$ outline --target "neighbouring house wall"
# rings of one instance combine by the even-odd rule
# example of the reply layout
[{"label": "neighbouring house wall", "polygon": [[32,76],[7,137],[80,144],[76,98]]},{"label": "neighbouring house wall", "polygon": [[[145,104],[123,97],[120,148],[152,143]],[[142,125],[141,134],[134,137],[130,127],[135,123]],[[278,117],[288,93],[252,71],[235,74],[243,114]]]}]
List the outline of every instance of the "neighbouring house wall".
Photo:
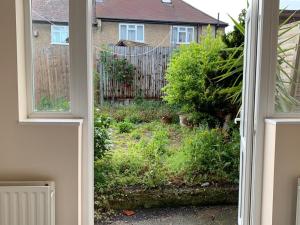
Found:
[{"label": "neighbouring house wall", "polygon": [[266,124],[264,166],[263,189],[263,202],[262,225],[294,225],[296,217],[297,185],[297,178],[300,177],[300,157],[299,144],[300,124],[300,120],[275,120],[269,119]]},{"label": "neighbouring house wall", "polygon": [[33,33],[37,33],[37,37],[33,37],[33,42],[35,50],[36,49],[49,48],[51,45],[51,25],[46,23],[33,23],[33,28],[32,26]]},{"label": "neighbouring house wall", "polygon": [[[22,0],[2,0],[0,4],[0,22],[2,30],[0,48],[0,116],[0,181],[32,181],[51,180],[56,183],[56,225],[77,225],[81,224],[80,218],[81,214],[80,208],[81,202],[81,135],[80,123],[73,123],[68,124],[60,123],[51,124],[35,123],[36,122],[21,125],[19,122],[19,107],[23,118],[25,118],[26,108],[25,99],[25,88],[24,69],[24,51],[18,50],[19,54],[17,56],[17,43],[20,44],[24,41],[21,37],[23,31],[19,28],[25,25],[22,14]],[[18,6],[18,20],[17,18],[18,29],[16,25],[16,3]],[[18,30],[18,39],[16,34]]]},{"label": "neighbouring house wall", "polygon": [[[157,46],[159,45],[163,47],[171,47],[171,39],[170,35],[171,31],[171,25],[165,24],[144,24],[145,34],[145,43],[151,46]],[[101,25],[94,30],[94,42],[96,46],[100,45],[116,44],[119,40],[119,22],[105,22],[104,21],[97,23]],[[195,25],[195,40],[197,40],[197,36],[199,37],[203,33],[203,29],[200,25],[198,31],[198,36],[197,33],[197,28]],[[213,34],[215,34],[215,26],[211,26]],[[208,26],[203,26],[205,28]],[[220,28],[221,30],[224,28]]]},{"label": "neighbouring house wall", "polygon": [[[93,30],[94,47],[99,49],[102,45],[117,44],[119,40],[119,22],[99,22],[99,27],[94,27]],[[171,39],[170,35],[171,29],[171,25],[159,24],[144,24],[145,34],[145,43],[151,46],[171,47]],[[33,38],[35,48],[47,48],[51,46],[51,25],[46,23],[33,23],[33,32],[37,32],[38,36]],[[195,40],[206,33],[207,26],[199,26],[197,36],[197,28],[195,25]],[[220,27],[217,32],[225,33],[225,28]],[[216,29],[213,25],[211,27],[213,35],[215,35]]]}]

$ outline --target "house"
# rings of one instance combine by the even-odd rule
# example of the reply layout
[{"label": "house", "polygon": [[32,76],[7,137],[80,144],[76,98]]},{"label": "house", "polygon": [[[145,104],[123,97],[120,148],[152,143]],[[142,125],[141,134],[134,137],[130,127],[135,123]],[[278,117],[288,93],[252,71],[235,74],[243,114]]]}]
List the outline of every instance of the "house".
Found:
[{"label": "house", "polygon": [[287,22],[288,19],[288,23],[291,23],[296,21],[300,21],[300,10],[282,10],[281,14],[280,15],[280,23]]},{"label": "house", "polygon": [[[181,0],[133,0],[129,1],[125,0],[95,0],[94,5],[94,47],[111,44],[115,45],[121,40],[125,40],[143,43],[153,47],[158,45],[166,47],[173,45],[186,44],[193,42],[198,42],[200,35],[204,33],[208,25],[210,25],[213,33],[224,32],[225,28],[227,24],[204,13]],[[68,0],[56,0],[52,1],[42,0],[32,0],[33,31],[34,41],[37,48],[47,47],[51,45],[68,45]]]}]

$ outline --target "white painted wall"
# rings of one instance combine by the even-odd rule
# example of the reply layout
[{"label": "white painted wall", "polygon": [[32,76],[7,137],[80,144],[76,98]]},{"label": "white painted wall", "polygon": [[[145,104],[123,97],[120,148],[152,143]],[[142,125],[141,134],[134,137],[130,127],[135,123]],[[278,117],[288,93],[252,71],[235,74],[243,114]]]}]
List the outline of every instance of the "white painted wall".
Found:
[{"label": "white painted wall", "polygon": [[295,225],[296,217],[297,187],[297,178],[300,177],[300,142],[299,138],[300,130],[300,120],[286,119],[280,119],[274,120],[267,120],[265,134],[264,168],[263,187],[263,200],[262,225]]},{"label": "white painted wall", "polygon": [[[54,124],[46,123],[19,123],[18,101],[20,101],[21,116],[24,120],[25,106],[25,92],[23,56],[22,51],[19,51],[19,59],[17,56],[17,47],[15,1],[11,0],[1,0],[0,5],[0,25],[1,29],[0,44],[0,181],[29,181],[50,180],[56,182],[56,225],[74,225],[81,224],[81,213],[80,209],[81,203],[81,136],[82,137],[80,120],[69,122],[58,122]],[[18,24],[22,26],[22,16],[19,15]],[[22,1],[16,0],[19,5]],[[17,32],[22,32],[19,28]],[[20,94],[20,99],[18,96],[18,91]],[[17,41],[21,42],[22,38]]]}]

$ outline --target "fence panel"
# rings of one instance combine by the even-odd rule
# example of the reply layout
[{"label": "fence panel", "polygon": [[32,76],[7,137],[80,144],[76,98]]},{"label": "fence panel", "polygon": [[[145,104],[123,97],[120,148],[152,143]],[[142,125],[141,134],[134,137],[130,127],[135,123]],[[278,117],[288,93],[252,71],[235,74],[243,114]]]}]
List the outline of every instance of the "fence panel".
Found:
[{"label": "fence panel", "polygon": [[[105,71],[103,63],[99,56],[98,63],[98,71],[101,77],[100,81],[103,82],[100,86],[104,89],[99,91],[104,95],[104,99],[131,99],[140,96],[147,99],[160,99],[163,95],[161,90],[166,84],[165,75],[166,69],[174,48],[166,47],[160,47],[156,48],[152,47],[131,47],[109,46],[106,51],[119,58],[126,58],[128,62],[135,67],[133,81],[130,85],[120,82],[110,74]],[[101,51],[97,54],[100,55]]]},{"label": "fence panel", "polygon": [[39,103],[42,97],[44,97],[52,101],[62,98],[69,100],[70,96],[70,67],[69,46],[54,46],[47,48],[37,49],[34,53],[34,80],[35,102]]}]

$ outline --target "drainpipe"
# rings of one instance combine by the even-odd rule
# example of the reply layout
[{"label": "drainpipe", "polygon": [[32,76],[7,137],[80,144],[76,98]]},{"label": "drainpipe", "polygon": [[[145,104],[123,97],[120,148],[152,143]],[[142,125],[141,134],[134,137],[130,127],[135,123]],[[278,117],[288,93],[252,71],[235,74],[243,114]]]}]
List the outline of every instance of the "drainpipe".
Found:
[{"label": "drainpipe", "polygon": [[196,37],[197,39],[197,43],[201,42],[200,41],[199,38],[200,40],[199,31],[199,24],[197,24],[197,33]]},{"label": "drainpipe", "polygon": [[218,13],[218,18],[217,16],[218,20],[217,25],[215,29],[215,37],[217,37],[217,32],[220,25],[220,13]]},{"label": "drainpipe", "polygon": [[94,25],[97,25],[97,21],[96,8],[96,0],[93,0],[93,21]]}]

